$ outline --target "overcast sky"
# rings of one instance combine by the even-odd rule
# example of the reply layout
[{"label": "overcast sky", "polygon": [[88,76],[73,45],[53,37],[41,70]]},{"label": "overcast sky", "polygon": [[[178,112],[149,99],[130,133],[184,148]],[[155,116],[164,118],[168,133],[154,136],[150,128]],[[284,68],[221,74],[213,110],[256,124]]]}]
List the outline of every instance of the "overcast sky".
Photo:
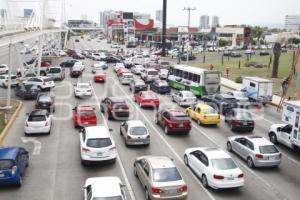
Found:
[{"label": "overcast sky", "polygon": [[[198,26],[200,15],[206,14],[210,16],[215,15],[219,16],[221,25],[232,24],[248,24],[252,25],[256,24],[260,25],[273,24],[284,24],[284,16],[287,14],[300,14],[300,0],[247,0],[249,1],[241,0],[168,0],[167,21],[168,24],[181,25],[187,25],[187,12],[182,10],[185,6],[196,7],[196,11],[191,11],[191,26]],[[162,8],[162,0],[66,0],[67,16],[69,18],[80,18],[81,14],[87,14],[88,19],[99,21],[99,12],[105,10],[110,10],[135,11],[149,13],[155,20],[155,11]]]}]

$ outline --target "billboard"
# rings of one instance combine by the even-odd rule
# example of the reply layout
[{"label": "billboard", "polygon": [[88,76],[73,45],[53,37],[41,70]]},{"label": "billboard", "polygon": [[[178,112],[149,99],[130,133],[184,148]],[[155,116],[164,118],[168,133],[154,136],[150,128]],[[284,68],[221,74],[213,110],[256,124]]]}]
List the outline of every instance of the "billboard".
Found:
[{"label": "billboard", "polygon": [[123,19],[133,19],[133,13],[131,12],[123,12]]}]

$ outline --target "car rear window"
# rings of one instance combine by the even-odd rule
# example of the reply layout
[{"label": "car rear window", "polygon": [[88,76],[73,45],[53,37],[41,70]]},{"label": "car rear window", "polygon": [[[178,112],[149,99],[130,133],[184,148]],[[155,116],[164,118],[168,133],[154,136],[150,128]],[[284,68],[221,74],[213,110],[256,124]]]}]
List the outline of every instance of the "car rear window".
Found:
[{"label": "car rear window", "polygon": [[112,197],[95,197],[91,200],[122,200],[124,199],[120,196],[116,196]]},{"label": "car rear window", "polygon": [[182,180],[182,178],[179,172],[176,167],[172,167],[170,168],[161,168],[153,169],[153,181],[156,182],[164,182],[177,181]]},{"label": "car rear window", "polygon": [[100,148],[107,147],[112,145],[111,139],[109,138],[97,138],[93,139],[89,139],[87,140],[87,144],[85,144],[89,147],[96,148]]},{"label": "car rear window", "polygon": [[40,95],[38,101],[41,102],[51,102],[52,100],[50,96],[48,96],[42,95],[41,97]]},{"label": "car rear window", "polygon": [[189,121],[190,117],[189,119],[188,115],[183,114],[181,115],[177,115],[179,114],[172,116],[172,120],[175,121]]},{"label": "car rear window", "polygon": [[86,85],[88,84],[84,85],[86,84],[81,84],[77,85],[77,88],[88,89],[90,88],[90,85]]},{"label": "car rear window", "polygon": [[243,120],[251,120],[252,118],[251,114],[247,112],[237,112],[236,114],[236,118]]},{"label": "car rear window", "polygon": [[86,111],[80,111],[79,110],[78,115],[83,116],[94,116],[95,115],[94,111],[90,110],[91,111],[87,110],[84,110]]},{"label": "car rear window", "polygon": [[260,146],[259,149],[260,153],[264,154],[268,154],[277,153],[279,152],[275,146],[273,145],[263,145],[265,146]]},{"label": "car rear window", "polygon": [[130,128],[130,131],[129,131],[131,135],[143,135],[147,134],[147,129],[144,127],[134,127]]},{"label": "car rear window", "polygon": [[14,166],[14,162],[11,160],[0,160],[0,170],[6,170],[10,169]]},{"label": "car rear window", "polygon": [[214,168],[214,169],[219,170],[225,170],[236,169],[237,167],[236,165],[231,158],[221,158],[219,159],[212,159],[211,161]]},{"label": "car rear window", "polygon": [[61,69],[59,68],[50,68],[49,73],[60,73],[61,71]]},{"label": "car rear window", "polygon": [[157,96],[153,93],[144,93],[143,96],[145,99],[157,99]]},{"label": "car rear window", "polygon": [[158,72],[156,71],[148,71],[148,75],[158,75]]},{"label": "car rear window", "polygon": [[128,109],[128,106],[125,104],[114,104],[113,108],[114,106],[114,109]]},{"label": "car rear window", "polygon": [[33,116],[29,116],[28,121],[36,122],[45,121],[46,121],[46,116],[42,115],[31,115]]}]

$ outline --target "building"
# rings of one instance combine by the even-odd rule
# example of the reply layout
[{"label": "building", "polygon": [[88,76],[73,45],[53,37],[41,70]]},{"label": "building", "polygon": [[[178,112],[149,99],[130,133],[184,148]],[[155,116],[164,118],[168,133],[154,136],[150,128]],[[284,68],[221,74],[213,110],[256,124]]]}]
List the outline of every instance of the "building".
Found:
[{"label": "building", "polygon": [[203,15],[201,16],[200,17],[200,28],[202,29],[206,29],[210,27],[209,24],[209,16],[207,15]]},{"label": "building", "polygon": [[162,22],[163,18],[163,10],[156,10],[156,21],[161,22]]},{"label": "building", "polygon": [[300,15],[286,15],[285,18],[285,29],[288,30],[300,30]]},{"label": "building", "polygon": [[33,9],[24,9],[24,13],[23,17],[25,18],[29,18],[31,15],[33,11]]},{"label": "building", "polygon": [[93,21],[85,20],[68,20],[68,22],[67,26],[71,28],[93,28],[95,27],[95,23]]},{"label": "building", "polygon": [[212,28],[219,27],[220,26],[219,17],[217,16],[212,16],[212,21],[211,26]]},{"label": "building", "polygon": [[144,13],[134,12],[133,14],[133,18],[136,19],[143,19],[147,20],[151,18],[151,15],[146,13]]}]

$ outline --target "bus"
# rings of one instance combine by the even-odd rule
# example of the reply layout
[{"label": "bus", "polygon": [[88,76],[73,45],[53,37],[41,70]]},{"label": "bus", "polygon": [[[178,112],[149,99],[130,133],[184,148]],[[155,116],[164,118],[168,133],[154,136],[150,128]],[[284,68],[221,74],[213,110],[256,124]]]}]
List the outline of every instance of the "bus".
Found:
[{"label": "bus", "polygon": [[167,79],[169,86],[175,89],[182,90],[188,90],[192,92],[197,96],[201,98],[203,96],[218,93],[220,92],[221,75],[221,71],[208,70],[196,67],[189,66],[185,65],[174,65],[169,68],[169,71]]}]

